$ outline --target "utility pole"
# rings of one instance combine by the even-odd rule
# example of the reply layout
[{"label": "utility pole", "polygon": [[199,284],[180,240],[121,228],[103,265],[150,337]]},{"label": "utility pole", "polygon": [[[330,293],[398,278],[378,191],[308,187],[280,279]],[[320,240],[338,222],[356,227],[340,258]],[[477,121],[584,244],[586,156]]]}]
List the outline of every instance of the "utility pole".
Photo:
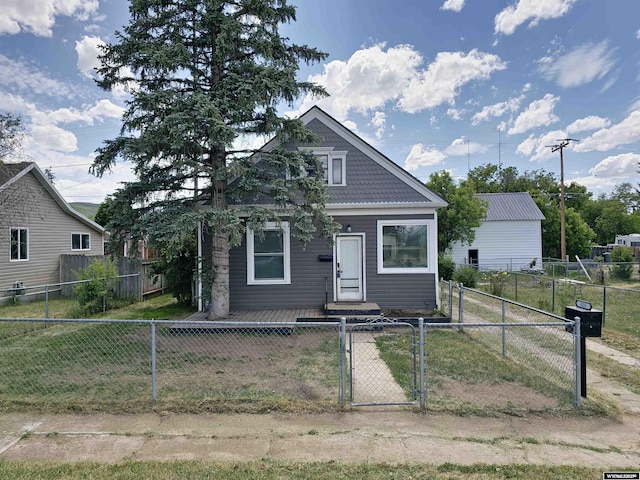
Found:
[{"label": "utility pole", "polygon": [[560,202],[561,224],[561,260],[566,262],[566,239],[565,206],[564,172],[563,157],[563,149],[568,146],[571,141],[579,141],[574,139],[566,138],[567,139],[556,140],[561,143],[550,146],[553,152],[560,151]]}]

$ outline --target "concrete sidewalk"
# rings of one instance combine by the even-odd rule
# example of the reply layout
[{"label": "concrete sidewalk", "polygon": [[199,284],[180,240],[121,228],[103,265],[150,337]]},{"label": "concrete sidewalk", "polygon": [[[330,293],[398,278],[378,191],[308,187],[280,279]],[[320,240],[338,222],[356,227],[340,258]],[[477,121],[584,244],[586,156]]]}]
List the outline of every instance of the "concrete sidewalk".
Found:
[{"label": "concrete sidewalk", "polygon": [[471,464],[479,462],[494,464],[522,463],[548,465],[570,465],[603,468],[616,467],[637,470],[640,465],[640,416],[628,416],[619,421],[608,418],[505,417],[501,418],[462,417],[430,413],[415,413],[404,410],[378,410],[356,412],[306,415],[280,414],[252,415],[243,414],[161,415],[52,415],[0,414],[0,460],[77,461],[113,462],[159,460],[249,461],[260,460],[413,463],[444,463]]}]

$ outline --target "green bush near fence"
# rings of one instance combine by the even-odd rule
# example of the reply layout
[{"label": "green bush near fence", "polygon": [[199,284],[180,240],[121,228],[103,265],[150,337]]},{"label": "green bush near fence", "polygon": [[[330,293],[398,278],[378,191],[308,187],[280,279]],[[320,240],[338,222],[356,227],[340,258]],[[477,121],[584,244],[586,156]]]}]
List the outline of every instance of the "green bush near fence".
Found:
[{"label": "green bush near fence", "polygon": [[118,282],[118,272],[115,262],[109,259],[95,259],[90,263],[88,267],[80,269],[76,274],[79,281],[85,281],[74,286],[74,292],[83,311],[89,314],[93,314],[100,311],[105,311],[113,306],[114,292],[114,288]]},{"label": "green bush near fence", "polygon": [[611,253],[611,259],[614,265],[611,271],[611,277],[620,280],[629,280],[632,275],[633,267],[631,263],[633,260],[633,250],[623,246],[614,248]]},{"label": "green bush near fence", "polygon": [[476,288],[478,281],[479,274],[477,270],[478,269],[469,266],[456,269],[453,275],[453,280],[459,283],[461,283],[466,287],[472,288]]}]

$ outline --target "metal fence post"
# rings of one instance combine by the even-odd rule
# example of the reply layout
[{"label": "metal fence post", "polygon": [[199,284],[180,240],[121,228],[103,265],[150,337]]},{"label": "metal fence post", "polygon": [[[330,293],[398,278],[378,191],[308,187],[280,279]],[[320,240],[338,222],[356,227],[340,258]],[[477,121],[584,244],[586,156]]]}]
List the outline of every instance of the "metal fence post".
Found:
[{"label": "metal fence post", "polygon": [[420,317],[418,320],[419,332],[419,370],[420,368],[419,377],[420,399],[420,408],[424,410],[426,403],[426,396],[425,385],[424,370],[425,366],[424,357],[425,350],[424,347],[425,338],[424,331],[424,318]]},{"label": "metal fence post", "polygon": [[459,306],[458,323],[462,324],[464,320],[463,317],[463,290],[464,286],[461,282],[458,286],[459,292]]},{"label": "metal fence post", "polygon": [[453,304],[452,306],[453,298],[453,281],[449,279],[449,317],[451,320],[453,313]]},{"label": "metal fence post", "polygon": [[45,318],[49,319],[49,285],[46,285],[45,288]]},{"label": "metal fence post", "polygon": [[504,300],[501,301],[502,309],[502,321],[503,325],[502,330],[502,358],[506,357],[506,305]]},{"label": "metal fence post", "polygon": [[602,323],[604,327],[606,315],[607,300],[606,302],[607,296],[607,289],[606,284],[603,289],[603,299],[602,318]]},{"label": "metal fence post", "polygon": [[340,391],[339,400],[340,404],[344,407],[346,403],[346,376],[347,378],[346,370],[347,366],[346,357],[346,317],[342,317],[340,321],[340,376]]},{"label": "metal fence post", "polygon": [[152,400],[155,401],[157,397],[157,389],[156,366],[157,368],[156,359],[156,324],[153,318],[151,321],[151,367],[152,373]]},{"label": "metal fence post", "polygon": [[554,312],[555,308],[555,289],[556,285],[555,278],[552,278],[552,295],[551,308],[551,312]]},{"label": "metal fence post", "polygon": [[573,330],[574,334],[575,357],[574,364],[575,373],[574,398],[574,403],[576,407],[581,407],[581,396],[582,374],[582,368],[581,361],[582,357],[581,344],[581,335],[580,331],[581,325],[580,318],[576,317]]}]

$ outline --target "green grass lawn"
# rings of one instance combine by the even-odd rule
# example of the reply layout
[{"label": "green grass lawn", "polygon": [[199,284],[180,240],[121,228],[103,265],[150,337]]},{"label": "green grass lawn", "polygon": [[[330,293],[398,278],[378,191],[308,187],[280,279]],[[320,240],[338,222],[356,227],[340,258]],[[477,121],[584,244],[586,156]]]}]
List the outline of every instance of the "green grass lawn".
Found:
[{"label": "green grass lawn", "polygon": [[467,466],[454,464],[433,465],[429,464],[405,465],[394,465],[374,463],[344,464],[332,462],[311,462],[307,463],[266,461],[246,462],[223,462],[175,461],[171,462],[130,462],[118,464],[91,463],[87,462],[72,463],[0,462],[0,478],[18,478],[26,480],[41,480],[53,478],[107,480],[130,480],[144,478],[152,478],[158,480],[181,480],[187,478],[199,478],[213,480],[268,480],[293,479],[306,480],[310,479],[337,480],[351,479],[388,480],[434,479],[443,480],[497,480],[510,479],[531,480],[578,480],[602,478],[602,469],[563,466],[554,467],[527,465],[499,465],[479,464]]}]

